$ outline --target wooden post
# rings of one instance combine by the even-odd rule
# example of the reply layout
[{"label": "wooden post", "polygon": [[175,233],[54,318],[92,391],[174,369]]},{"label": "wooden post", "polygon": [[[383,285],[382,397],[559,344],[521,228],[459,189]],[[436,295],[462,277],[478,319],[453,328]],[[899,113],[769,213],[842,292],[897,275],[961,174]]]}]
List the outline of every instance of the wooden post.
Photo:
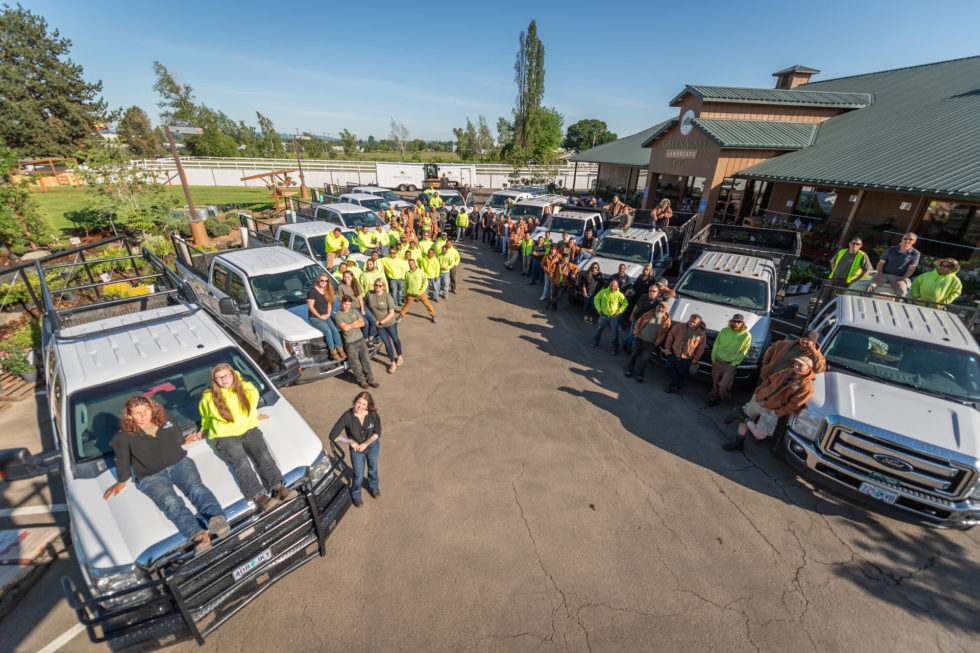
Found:
[{"label": "wooden post", "polygon": [[573,177],[573,181],[571,189],[572,193],[574,193],[575,189],[576,182],[577,176],[578,161],[577,160],[574,164]]},{"label": "wooden post", "polygon": [[181,182],[190,215],[188,221],[192,223],[197,220],[196,211],[192,201],[184,170],[180,160],[174,139],[170,130],[169,126],[165,126],[165,131]]},{"label": "wooden post", "polygon": [[299,175],[301,182],[300,190],[301,190],[301,199],[309,199],[309,191],[305,183],[305,178],[302,167],[301,160],[298,148],[298,143],[297,138],[294,134],[293,139],[294,150],[297,160]]},{"label": "wooden post", "polygon": [[840,237],[838,243],[838,247],[842,248],[846,246],[855,216],[858,211],[865,192],[864,189],[859,189],[857,195],[856,200],[854,201],[844,224],[842,228]]}]

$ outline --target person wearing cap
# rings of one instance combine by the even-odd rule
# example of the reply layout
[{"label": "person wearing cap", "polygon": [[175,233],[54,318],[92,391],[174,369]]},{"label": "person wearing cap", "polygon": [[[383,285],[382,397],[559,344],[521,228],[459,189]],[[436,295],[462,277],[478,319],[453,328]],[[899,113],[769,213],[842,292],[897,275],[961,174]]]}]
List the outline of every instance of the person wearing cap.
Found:
[{"label": "person wearing cap", "polygon": [[595,348],[599,346],[603,332],[607,327],[611,327],[612,351],[613,356],[619,353],[619,341],[620,319],[627,306],[626,298],[619,289],[618,283],[614,278],[607,287],[597,292],[593,301],[599,316],[597,325],[590,347]]},{"label": "person wearing cap", "polygon": [[348,294],[340,297],[341,309],[333,314],[333,318],[338,328],[341,332],[344,343],[344,349],[351,369],[356,381],[362,388],[379,387],[374,378],[366,342],[362,330],[366,325],[364,316],[353,304],[352,298]]},{"label": "person wearing cap", "polygon": [[850,240],[847,248],[839,250],[831,261],[831,271],[828,277],[835,286],[847,286],[864,277],[873,270],[870,260],[866,253],[862,250],[863,242],[861,238],[855,237]]},{"label": "person wearing cap", "polygon": [[659,298],[664,301],[676,297],[676,292],[670,288],[668,280],[664,277],[657,280],[657,285],[659,289]]},{"label": "person wearing cap", "polygon": [[405,276],[405,302],[399,314],[399,321],[404,318],[408,309],[415,300],[421,301],[428,311],[433,323],[437,322],[436,315],[434,309],[426,296],[426,292],[428,280],[424,272],[418,267],[417,262],[413,259],[409,259],[408,262],[409,269]]},{"label": "person wearing cap", "polygon": [[936,260],[935,269],[918,276],[913,280],[911,294],[913,298],[942,304],[950,304],[958,298],[962,292],[962,283],[957,275],[960,267],[957,260],[950,258]]},{"label": "person wearing cap", "polygon": [[346,238],[342,234],[341,228],[337,227],[325,236],[326,268],[331,271],[335,258],[341,258],[349,254],[349,244]]},{"label": "person wearing cap", "polygon": [[775,373],[789,368],[796,357],[807,357],[811,362],[811,368],[815,374],[823,373],[826,369],[826,361],[820,349],[818,335],[815,331],[811,331],[798,338],[786,339],[772,343],[763,357],[760,367],[759,379],[763,382]]},{"label": "person wearing cap", "polygon": [[701,358],[706,347],[706,327],[700,315],[692,314],[687,322],[676,323],[672,325],[664,342],[664,351],[668,354],[665,366],[670,377],[670,383],[665,392],[673,393],[681,389],[686,382],[690,366]]},{"label": "person wearing cap", "polygon": [[746,327],[743,314],[734,314],[726,327],[720,330],[714,342],[711,353],[711,366],[712,386],[708,396],[708,406],[714,406],[720,401],[727,401],[730,397],[735,377],[735,369],[743,360],[751,345],[751,335]]},{"label": "person wearing cap", "polygon": [[655,348],[665,342],[671,323],[667,305],[662,302],[657,302],[648,310],[643,313],[636,319],[632,333],[635,337],[633,346],[625,374],[627,378],[633,376],[638,383],[642,383],[644,379],[644,371]]},{"label": "person wearing cap", "polygon": [[[815,377],[812,367],[813,362],[807,357],[802,356],[792,359],[792,367],[777,372],[764,381],[757,387],[749,401],[741,409],[743,420],[739,425],[736,438],[722,446],[728,451],[742,450],[748,433],[758,440],[764,440],[774,434],[779,418],[799,413],[813,393],[813,381]],[[724,422],[729,423],[738,419],[737,415],[731,415]]]}]

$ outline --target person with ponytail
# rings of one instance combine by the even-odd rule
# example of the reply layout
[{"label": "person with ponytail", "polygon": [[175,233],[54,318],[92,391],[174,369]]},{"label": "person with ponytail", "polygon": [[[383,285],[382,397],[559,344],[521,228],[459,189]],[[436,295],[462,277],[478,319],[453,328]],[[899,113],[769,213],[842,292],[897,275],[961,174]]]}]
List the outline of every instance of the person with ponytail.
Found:
[{"label": "person with ponytail", "polygon": [[[233,468],[240,488],[245,498],[253,502],[264,512],[279,504],[296,496],[297,492],[286,487],[283,478],[258,426],[260,420],[269,419],[268,415],[258,413],[259,392],[252,383],[246,380],[227,363],[221,363],[211,370],[211,388],[204,391],[199,407],[201,418],[201,433],[211,440],[218,455]],[[253,463],[258,476],[252,470]]]}]

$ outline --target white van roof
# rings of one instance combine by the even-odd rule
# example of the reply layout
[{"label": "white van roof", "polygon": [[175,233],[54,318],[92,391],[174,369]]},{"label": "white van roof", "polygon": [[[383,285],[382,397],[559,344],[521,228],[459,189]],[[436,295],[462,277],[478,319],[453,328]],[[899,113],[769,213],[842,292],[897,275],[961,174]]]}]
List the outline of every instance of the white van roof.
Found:
[{"label": "white van roof", "polygon": [[220,254],[219,259],[227,261],[250,277],[262,274],[274,274],[303,268],[313,264],[307,256],[286,248],[277,246],[260,247],[243,249]]},{"label": "white van roof", "polygon": [[771,260],[745,255],[722,252],[713,252],[709,251],[702,254],[689,269],[696,269],[701,268],[728,273],[749,276],[761,277],[764,273],[774,273],[776,267]]},{"label": "white van roof", "polygon": [[914,339],[939,344],[976,353],[980,348],[963,323],[954,313],[914,304],[860,296],[842,295],[837,298],[841,324],[850,325],[870,331]]}]

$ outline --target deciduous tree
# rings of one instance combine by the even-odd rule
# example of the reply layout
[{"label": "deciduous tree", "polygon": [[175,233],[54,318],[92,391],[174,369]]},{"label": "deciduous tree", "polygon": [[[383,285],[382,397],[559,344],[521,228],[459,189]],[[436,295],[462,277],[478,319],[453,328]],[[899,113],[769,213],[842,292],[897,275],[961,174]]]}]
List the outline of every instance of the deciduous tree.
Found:
[{"label": "deciduous tree", "polygon": [[344,150],[345,156],[349,157],[353,156],[357,148],[357,140],[355,135],[345,128],[340,132],[339,137]]},{"label": "deciduous tree", "polygon": [[569,126],[562,144],[564,148],[582,151],[617,139],[617,135],[608,130],[607,124],[603,120],[593,119],[583,119]]},{"label": "deciduous tree", "polygon": [[540,108],[544,93],[545,68],[544,63],[545,47],[537,35],[536,21],[532,20],[526,32],[522,31],[519,37],[519,46],[515,63],[515,80],[518,90],[514,112],[514,134],[515,150],[520,157],[526,158],[533,146],[535,136],[535,121],[539,116],[538,109]]},{"label": "deciduous tree", "polygon": [[125,111],[116,128],[118,139],[129,148],[129,155],[133,158],[148,158],[157,156],[162,153],[162,143],[157,138],[147,114],[138,106],[131,106]]},{"label": "deciduous tree", "polygon": [[400,153],[402,160],[406,155],[406,148],[410,139],[410,135],[409,131],[404,124],[397,121],[392,117],[391,120],[391,127],[390,138],[394,146]]},{"label": "deciduous tree", "polygon": [[51,229],[44,218],[38,201],[28,189],[29,182],[26,178],[16,182],[13,176],[19,156],[13,149],[0,144],[0,244],[8,246],[16,244],[25,244],[34,247],[40,243],[46,243],[50,239]]}]

